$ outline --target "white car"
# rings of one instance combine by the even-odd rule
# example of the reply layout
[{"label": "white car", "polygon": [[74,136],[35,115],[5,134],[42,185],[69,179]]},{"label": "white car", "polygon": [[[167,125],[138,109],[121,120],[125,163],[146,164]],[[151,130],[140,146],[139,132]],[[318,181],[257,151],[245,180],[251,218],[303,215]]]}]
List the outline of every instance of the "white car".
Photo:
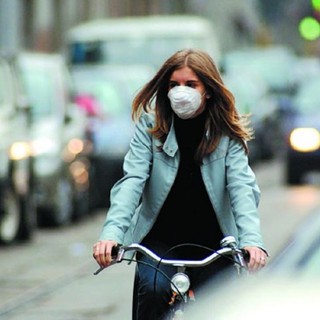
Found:
[{"label": "white car", "polygon": [[35,200],[38,211],[38,220],[41,225],[62,225],[70,223],[73,218],[77,218],[88,211],[89,164],[85,152],[85,115],[71,103],[71,89],[69,76],[63,58],[57,54],[30,53],[25,52],[18,55],[16,59],[16,64],[31,105],[32,154],[34,158],[35,182]]},{"label": "white car", "polygon": [[21,89],[18,79],[15,75],[14,69],[10,59],[0,58],[0,161],[0,243],[9,244],[17,240],[28,240],[32,237],[35,226],[35,212],[32,199],[33,183],[33,163],[30,150],[30,116],[27,102]]}]

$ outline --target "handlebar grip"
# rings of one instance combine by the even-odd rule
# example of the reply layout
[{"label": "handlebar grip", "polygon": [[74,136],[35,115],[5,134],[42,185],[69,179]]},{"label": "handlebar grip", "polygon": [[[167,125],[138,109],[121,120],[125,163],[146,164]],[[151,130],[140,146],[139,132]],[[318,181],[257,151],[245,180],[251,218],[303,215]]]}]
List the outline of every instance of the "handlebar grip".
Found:
[{"label": "handlebar grip", "polygon": [[250,254],[247,250],[243,249],[241,249],[243,256],[245,262],[248,263],[250,259]]},{"label": "handlebar grip", "polygon": [[119,243],[118,245],[117,245],[113,247],[112,246],[111,254],[112,258],[116,258],[118,256],[119,250],[121,246]]}]

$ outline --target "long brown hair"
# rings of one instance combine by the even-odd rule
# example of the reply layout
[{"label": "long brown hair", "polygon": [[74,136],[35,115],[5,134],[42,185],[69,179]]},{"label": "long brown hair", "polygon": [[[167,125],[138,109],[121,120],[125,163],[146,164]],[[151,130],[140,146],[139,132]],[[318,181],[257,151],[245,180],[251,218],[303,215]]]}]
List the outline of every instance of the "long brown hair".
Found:
[{"label": "long brown hair", "polygon": [[168,97],[169,83],[172,73],[176,70],[187,66],[195,73],[204,84],[208,98],[205,106],[206,118],[204,134],[196,153],[196,160],[201,163],[204,156],[216,149],[223,134],[240,141],[248,154],[248,148],[246,141],[252,140],[253,134],[252,129],[248,127],[248,117],[239,115],[235,106],[235,100],[233,95],[225,86],[217,67],[212,59],[207,53],[200,50],[192,49],[186,49],[177,52],[170,57],[162,66],[155,75],[138,93],[133,101],[132,110],[132,116],[134,120],[138,120],[142,112],[155,112],[155,126],[149,131],[164,144],[168,134],[172,120],[172,111]]}]

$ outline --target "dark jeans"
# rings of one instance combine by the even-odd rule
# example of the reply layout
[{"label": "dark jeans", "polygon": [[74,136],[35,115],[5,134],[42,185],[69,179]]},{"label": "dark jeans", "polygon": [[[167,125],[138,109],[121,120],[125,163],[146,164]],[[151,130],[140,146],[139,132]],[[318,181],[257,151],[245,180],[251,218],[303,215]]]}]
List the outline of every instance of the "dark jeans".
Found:
[{"label": "dark jeans", "polygon": [[[166,315],[169,310],[169,302],[172,296],[172,293],[169,280],[165,276],[158,272],[153,268],[144,264],[146,263],[156,267],[157,263],[143,256],[138,255],[138,261],[136,269],[133,299],[133,320],[161,320],[166,319]],[[220,259],[219,260],[205,267],[188,269],[188,274],[191,280],[192,289],[197,293],[198,290],[219,275],[227,276],[227,278],[235,278],[235,270],[230,268],[231,264],[228,260]],[[177,271],[175,267],[165,266],[160,265],[158,268],[170,279],[173,275]],[[232,274],[229,273],[229,268],[232,273]],[[228,272],[221,272],[227,270]]]}]

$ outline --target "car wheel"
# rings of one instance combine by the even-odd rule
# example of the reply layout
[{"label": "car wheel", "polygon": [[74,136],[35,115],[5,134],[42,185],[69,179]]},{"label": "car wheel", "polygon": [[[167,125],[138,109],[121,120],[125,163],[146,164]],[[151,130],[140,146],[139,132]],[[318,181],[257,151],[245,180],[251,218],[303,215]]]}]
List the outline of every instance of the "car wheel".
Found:
[{"label": "car wheel", "polygon": [[20,200],[21,212],[21,222],[19,230],[18,239],[23,241],[31,239],[37,225],[37,221],[36,208],[33,199],[31,195],[28,195],[28,196]]},{"label": "car wheel", "polygon": [[287,185],[301,185],[302,183],[303,172],[301,168],[301,163],[299,167],[299,165],[289,158],[287,161],[286,172],[286,181]]},{"label": "car wheel", "polygon": [[20,211],[19,200],[17,196],[10,187],[2,191],[1,209],[0,220],[0,242],[4,244],[9,244],[13,242],[17,239],[18,234],[21,223],[21,216]]}]

